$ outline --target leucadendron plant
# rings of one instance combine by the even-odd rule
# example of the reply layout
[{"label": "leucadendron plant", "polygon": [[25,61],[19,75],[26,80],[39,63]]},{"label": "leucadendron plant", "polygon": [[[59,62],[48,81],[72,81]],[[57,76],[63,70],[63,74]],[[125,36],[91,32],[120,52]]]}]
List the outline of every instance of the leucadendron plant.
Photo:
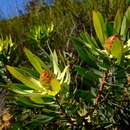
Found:
[{"label": "leucadendron plant", "polygon": [[48,65],[44,62],[38,57],[26,48],[24,48],[24,50],[25,54],[32,65],[35,69],[36,70],[29,69],[25,67],[14,67],[7,65],[7,70],[17,79],[22,83],[11,83],[7,84],[8,89],[9,89],[17,94],[16,99],[21,102],[27,105],[32,106],[35,104],[37,107],[39,104],[43,104],[47,102],[45,100],[44,102],[44,97],[47,101],[47,99],[50,99],[50,101],[53,101],[54,97],[58,94],[64,84],[69,84],[70,80],[69,66],[67,64],[63,70],[60,69],[58,64],[58,60],[57,56],[56,51],[52,52],[50,49],[51,53],[52,66]]},{"label": "leucadendron plant", "polygon": [[0,40],[0,86],[3,82],[4,83],[8,80],[6,75],[5,70],[6,70],[4,66],[8,63],[10,64],[10,61],[13,56],[14,51],[15,53],[16,46],[14,42],[12,40],[11,36],[7,36],[4,38],[1,33]]},{"label": "leucadendron plant", "polygon": [[96,11],[92,12],[93,23],[95,31],[95,36],[90,36],[87,32],[81,33],[80,38],[73,38],[74,42],[75,49],[76,49],[80,57],[81,61],[80,65],[76,65],[76,70],[80,76],[78,79],[80,78],[79,82],[77,86],[77,93],[84,102],[85,105],[81,107],[83,111],[78,111],[81,116],[86,120],[84,121],[91,125],[85,125],[84,128],[89,129],[109,129],[113,130],[118,129],[122,130],[130,128],[130,103],[129,105],[130,97],[130,76],[129,78],[130,72],[130,47],[129,30],[128,30],[130,23],[130,8],[128,8],[124,14],[119,8],[113,24],[108,21],[104,18],[100,12]]},{"label": "leucadendron plant", "polygon": [[[12,128],[13,130],[17,125],[17,128],[30,129],[37,129],[35,128],[44,129],[79,129],[84,130],[107,129],[113,130],[118,129],[125,130],[130,128],[129,122],[130,108],[129,104],[130,98],[129,92],[130,90],[130,77],[129,79],[130,71],[130,66],[129,68],[130,60],[130,50],[129,29],[128,31],[130,20],[130,8],[128,8],[125,14],[119,9],[115,18],[114,23],[110,23],[103,17],[101,13],[97,11],[93,11],[92,14],[93,23],[95,31],[95,34],[93,35],[86,32],[81,34],[80,38],[73,38],[75,48],[77,51],[80,57],[76,63],[80,61],[80,65],[76,65],[76,74],[73,81],[71,81],[72,85],[69,89],[65,90],[67,92],[60,92],[65,88],[65,84],[69,84],[70,80],[69,66],[65,64],[64,59],[62,56],[58,56],[57,55],[56,51],[53,52],[50,50],[52,62],[48,64],[42,61],[35,55],[27,49],[25,47],[24,51],[27,57],[32,65],[34,69],[30,69],[25,67],[17,67],[7,66],[8,71],[17,79],[20,80],[13,83],[7,84],[7,87],[15,93],[15,97],[18,102],[28,106],[31,108],[34,108],[34,112],[30,112],[30,110],[24,110],[22,114],[26,114],[30,116],[23,116],[19,123],[18,118]],[[61,57],[63,61],[63,65],[58,61],[58,57]]]}]

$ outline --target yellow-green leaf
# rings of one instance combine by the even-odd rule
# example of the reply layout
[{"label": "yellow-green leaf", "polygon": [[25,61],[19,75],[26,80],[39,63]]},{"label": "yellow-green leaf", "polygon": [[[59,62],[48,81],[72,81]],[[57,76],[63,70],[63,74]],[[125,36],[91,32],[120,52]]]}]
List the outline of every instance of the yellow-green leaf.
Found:
[{"label": "yellow-green leaf", "polygon": [[119,40],[115,40],[113,43],[113,45],[111,51],[112,56],[117,59],[116,63],[119,64],[120,64],[122,56],[123,50],[123,46],[121,41]]},{"label": "yellow-green leaf", "polygon": [[114,22],[114,28],[113,26],[114,30],[113,28],[113,34],[117,34],[115,33],[119,34],[121,27],[122,20],[123,14],[122,10],[120,9],[118,9]]},{"label": "yellow-green leaf", "polygon": [[96,34],[101,43],[104,44],[105,38],[105,32],[106,34],[105,29],[105,24],[102,16],[101,13],[97,12],[99,11],[95,12],[97,11],[93,11],[93,22]]},{"label": "yellow-green leaf", "polygon": [[61,87],[61,86],[58,80],[54,79],[52,79],[50,85],[51,89],[48,90],[48,94],[54,96],[60,91]]},{"label": "yellow-green leaf", "polygon": [[41,96],[37,95],[34,95],[29,97],[31,101],[33,101],[35,103],[39,104],[43,104],[44,102]]},{"label": "yellow-green leaf", "polygon": [[124,40],[125,40],[128,29],[130,22],[130,7],[127,8],[129,9],[127,9],[123,18],[122,24],[121,27],[120,35],[123,36]]},{"label": "yellow-green leaf", "polygon": [[58,76],[61,74],[60,68],[58,66],[58,59],[55,49],[53,53],[50,49],[52,59],[53,65],[54,74]]},{"label": "yellow-green leaf", "polygon": [[34,68],[40,73],[44,70],[43,69],[49,70],[47,69],[49,69],[47,65],[38,57],[26,48],[24,48],[24,51],[27,57]]},{"label": "yellow-green leaf", "polygon": [[14,83],[10,84],[7,84],[6,87],[12,91],[18,94],[26,95],[30,94],[34,92],[35,91],[22,84]]},{"label": "yellow-green leaf", "polygon": [[45,92],[45,90],[41,84],[39,83],[41,82],[30,77],[27,77],[22,74],[18,71],[17,71],[15,67],[12,67],[7,65],[7,68],[10,73],[17,79],[21,81],[21,82],[30,88],[35,90]]}]

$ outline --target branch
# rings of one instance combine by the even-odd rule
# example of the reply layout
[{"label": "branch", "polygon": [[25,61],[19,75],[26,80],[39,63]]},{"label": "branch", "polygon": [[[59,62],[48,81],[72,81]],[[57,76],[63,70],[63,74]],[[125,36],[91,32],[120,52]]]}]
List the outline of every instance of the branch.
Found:
[{"label": "branch", "polygon": [[57,98],[58,98],[58,95],[55,96],[56,102],[58,104],[63,115],[65,115],[65,116],[68,120],[71,125],[74,126],[75,125],[76,127],[75,120],[75,119],[69,116],[66,112],[64,108],[59,102]]},{"label": "branch", "polygon": [[106,72],[104,72],[102,80],[101,85],[98,92],[98,96],[96,98],[96,104],[98,107],[99,102],[100,102],[103,91],[104,88],[106,84],[106,81],[108,77],[108,71]]}]

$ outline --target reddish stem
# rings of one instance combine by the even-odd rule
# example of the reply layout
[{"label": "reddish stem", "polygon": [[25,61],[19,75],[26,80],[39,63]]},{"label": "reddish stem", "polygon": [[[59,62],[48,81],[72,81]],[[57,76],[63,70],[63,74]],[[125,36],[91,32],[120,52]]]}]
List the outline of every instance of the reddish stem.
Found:
[{"label": "reddish stem", "polygon": [[105,87],[107,78],[108,76],[108,72],[105,72],[103,78],[102,77],[102,82],[98,92],[98,96],[96,98],[96,104],[97,106],[99,102],[100,102],[103,91],[104,87]]}]

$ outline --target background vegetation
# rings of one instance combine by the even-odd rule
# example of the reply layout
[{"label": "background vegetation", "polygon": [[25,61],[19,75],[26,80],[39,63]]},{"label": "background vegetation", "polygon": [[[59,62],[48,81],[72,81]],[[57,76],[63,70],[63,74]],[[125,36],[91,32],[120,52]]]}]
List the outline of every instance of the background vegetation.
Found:
[{"label": "background vegetation", "polygon": [[85,0],[81,1],[69,0],[56,0],[54,3],[48,6],[44,2],[39,4],[34,1],[27,6],[27,14],[7,20],[0,20],[0,30],[1,34],[0,41],[0,89],[1,93],[0,98],[0,114],[1,118],[0,123],[0,129],[24,130],[43,129],[47,130],[54,129],[61,129],[102,130],[106,129],[109,130],[126,130],[130,128],[130,97],[129,90],[130,80],[129,76],[130,50],[129,30],[130,18],[129,0]]}]

